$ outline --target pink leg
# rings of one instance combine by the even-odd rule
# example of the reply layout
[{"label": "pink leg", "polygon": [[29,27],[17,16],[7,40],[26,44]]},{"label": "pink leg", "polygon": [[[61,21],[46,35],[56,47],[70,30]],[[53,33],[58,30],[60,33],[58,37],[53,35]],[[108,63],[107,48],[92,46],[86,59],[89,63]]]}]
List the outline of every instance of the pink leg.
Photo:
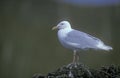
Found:
[{"label": "pink leg", "polygon": [[76,64],[79,60],[79,56],[76,50],[72,51],[74,52],[73,55],[73,63]]},{"label": "pink leg", "polygon": [[73,62],[75,65],[76,61],[76,55],[77,57],[76,53],[77,55],[76,50],[72,51],[74,52],[73,55]]}]

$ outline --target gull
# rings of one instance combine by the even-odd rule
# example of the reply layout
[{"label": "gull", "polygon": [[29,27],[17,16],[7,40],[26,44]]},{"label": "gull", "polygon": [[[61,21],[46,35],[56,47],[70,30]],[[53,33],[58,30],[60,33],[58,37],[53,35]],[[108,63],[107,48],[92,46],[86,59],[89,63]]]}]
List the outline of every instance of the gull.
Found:
[{"label": "gull", "polygon": [[58,34],[57,32],[58,38],[59,40],[63,47],[64,46],[66,48],[71,49],[73,52],[73,63],[77,63],[79,59],[78,51],[79,51],[83,50],[82,51],[91,49],[96,50],[103,50],[108,51],[112,50],[112,47],[105,45],[100,39],[88,34],[78,30],[73,29],[68,21],[60,21],[62,22],[58,23],[59,24],[51,29],[53,30],[58,29]]}]

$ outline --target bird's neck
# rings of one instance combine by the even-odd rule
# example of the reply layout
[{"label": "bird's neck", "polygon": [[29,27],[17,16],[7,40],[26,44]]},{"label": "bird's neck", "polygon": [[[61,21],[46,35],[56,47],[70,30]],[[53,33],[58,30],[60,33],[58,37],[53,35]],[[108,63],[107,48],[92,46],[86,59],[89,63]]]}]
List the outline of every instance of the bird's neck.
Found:
[{"label": "bird's neck", "polygon": [[68,33],[73,29],[71,28],[66,28],[59,30],[64,33]]},{"label": "bird's neck", "polygon": [[60,29],[58,32],[59,36],[63,37],[67,36],[65,35],[67,34],[73,30],[72,28],[63,28],[65,29]]}]

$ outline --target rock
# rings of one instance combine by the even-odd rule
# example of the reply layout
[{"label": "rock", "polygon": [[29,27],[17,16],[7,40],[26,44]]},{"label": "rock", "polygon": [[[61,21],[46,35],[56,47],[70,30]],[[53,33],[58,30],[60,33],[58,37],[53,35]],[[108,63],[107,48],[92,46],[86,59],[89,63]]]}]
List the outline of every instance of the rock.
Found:
[{"label": "rock", "polygon": [[91,69],[83,64],[78,63],[76,64],[70,63],[72,64],[69,64],[65,66],[63,66],[54,71],[49,73],[45,76],[43,76],[40,74],[36,74],[32,77],[35,78],[120,78],[120,66],[111,65],[109,66],[102,66],[101,68],[97,69]]}]

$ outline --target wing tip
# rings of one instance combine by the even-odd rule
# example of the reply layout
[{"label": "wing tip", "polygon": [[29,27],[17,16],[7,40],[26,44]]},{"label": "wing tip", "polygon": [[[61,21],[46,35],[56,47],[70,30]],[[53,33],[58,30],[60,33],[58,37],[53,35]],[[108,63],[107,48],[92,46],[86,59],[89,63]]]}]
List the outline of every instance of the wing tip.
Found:
[{"label": "wing tip", "polygon": [[104,45],[103,43],[99,43],[97,46],[98,48],[104,50],[109,51],[114,49],[110,46]]}]

